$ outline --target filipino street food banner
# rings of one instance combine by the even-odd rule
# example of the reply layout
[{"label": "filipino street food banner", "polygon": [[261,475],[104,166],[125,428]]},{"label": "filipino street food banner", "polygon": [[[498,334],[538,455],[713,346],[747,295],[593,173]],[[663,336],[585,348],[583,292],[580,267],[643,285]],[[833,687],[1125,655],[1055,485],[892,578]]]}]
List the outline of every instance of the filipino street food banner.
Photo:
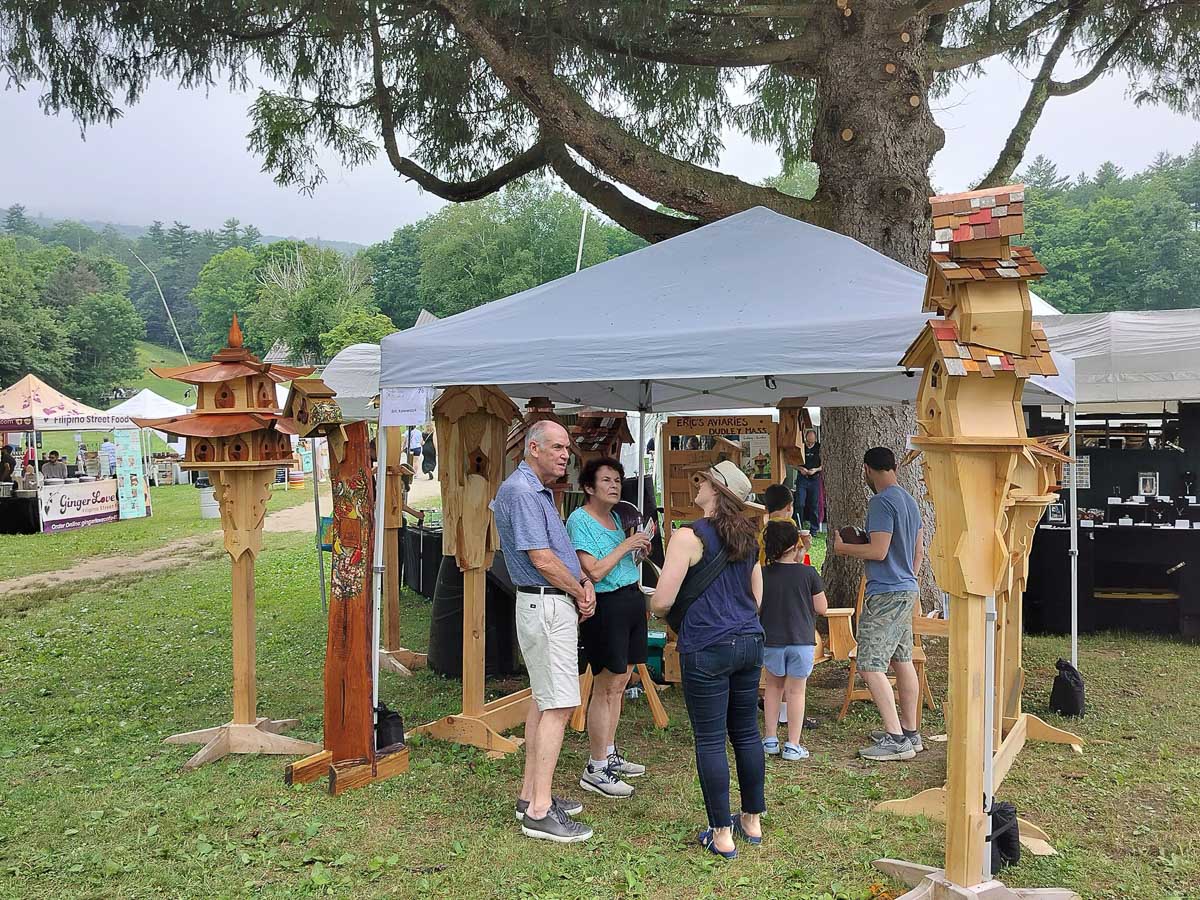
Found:
[{"label": "filipino street food banner", "polygon": [[100,481],[43,486],[39,491],[38,497],[43,533],[52,533],[97,524],[118,521],[120,515],[118,502],[117,479],[105,479]]},{"label": "filipino street food banner", "polygon": [[144,517],[150,515],[150,504],[147,481],[145,477],[140,442],[140,432],[136,430],[118,430],[113,433],[117,456],[117,490],[120,519],[127,519]]}]

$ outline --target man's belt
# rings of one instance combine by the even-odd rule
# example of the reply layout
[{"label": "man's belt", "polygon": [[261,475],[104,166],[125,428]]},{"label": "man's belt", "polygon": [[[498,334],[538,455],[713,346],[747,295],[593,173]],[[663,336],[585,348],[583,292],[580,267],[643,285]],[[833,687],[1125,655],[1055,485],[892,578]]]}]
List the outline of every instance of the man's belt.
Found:
[{"label": "man's belt", "polygon": [[517,592],[530,593],[544,595],[559,595],[566,596],[567,592],[559,588],[548,586],[516,586]]}]

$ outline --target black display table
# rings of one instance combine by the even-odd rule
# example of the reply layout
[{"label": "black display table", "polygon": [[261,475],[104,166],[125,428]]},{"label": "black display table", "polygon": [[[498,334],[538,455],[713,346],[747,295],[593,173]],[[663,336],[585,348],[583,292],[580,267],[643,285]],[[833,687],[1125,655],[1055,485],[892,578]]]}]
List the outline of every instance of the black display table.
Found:
[{"label": "black display table", "polygon": [[[1111,629],[1177,634],[1194,639],[1200,638],[1200,530],[1136,526],[1089,527],[1079,529],[1078,601],[1080,633]],[[1070,630],[1070,532],[1065,526],[1039,526],[1030,558],[1030,573],[1024,600],[1025,628],[1032,633],[1067,634]]]},{"label": "black display table", "polygon": [[40,533],[40,522],[37,506],[38,501],[36,497],[9,497],[0,499],[0,534],[35,534]]}]

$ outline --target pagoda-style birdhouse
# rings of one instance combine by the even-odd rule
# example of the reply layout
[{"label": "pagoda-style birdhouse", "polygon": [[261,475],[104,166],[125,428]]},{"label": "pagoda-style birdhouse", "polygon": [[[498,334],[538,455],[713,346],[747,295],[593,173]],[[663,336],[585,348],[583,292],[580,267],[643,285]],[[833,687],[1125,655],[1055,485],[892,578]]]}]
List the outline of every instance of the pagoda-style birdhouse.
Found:
[{"label": "pagoda-style birdhouse", "polygon": [[256,714],[254,564],[261,547],[262,524],[276,468],[292,466],[291,427],[278,405],[274,385],[311,374],[312,369],[270,365],[259,360],[243,347],[243,337],[235,314],[229,333],[228,345],[206,362],[168,369],[151,369],[156,375],[196,386],[198,404],[193,412],[159,419],[133,419],[136,425],[186,437],[185,468],[209,471],[220,508],[225,547],[233,562],[232,593],[233,629],[233,718],[227,724],[168,737],[167,742],[205,744],[184,767],[193,768],[232,753],[296,754],[313,752],[319,746],[279,734],[298,720],[269,720]]},{"label": "pagoda-style birdhouse", "polygon": [[632,444],[634,439],[629,429],[625,412],[585,409],[578,414],[576,422],[570,430],[572,442],[578,449],[581,464],[585,464],[592,459],[606,457],[620,459],[622,445]]}]

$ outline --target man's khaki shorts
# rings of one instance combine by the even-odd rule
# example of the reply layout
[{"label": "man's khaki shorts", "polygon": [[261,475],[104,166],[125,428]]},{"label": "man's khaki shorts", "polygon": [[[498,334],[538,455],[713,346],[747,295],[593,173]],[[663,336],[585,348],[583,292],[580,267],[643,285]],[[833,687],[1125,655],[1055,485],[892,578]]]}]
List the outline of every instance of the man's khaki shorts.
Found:
[{"label": "man's khaki shorts", "polygon": [[857,668],[864,672],[886,672],[892,659],[901,662],[911,661],[913,645],[912,617],[919,594],[913,590],[875,594],[866,597],[856,636],[857,644]]},{"label": "man's khaki shorts", "polygon": [[566,596],[516,592],[516,624],[518,641],[529,677],[533,698],[540,710],[575,708],[581,701],[579,686],[579,644],[578,613],[572,600]]}]

